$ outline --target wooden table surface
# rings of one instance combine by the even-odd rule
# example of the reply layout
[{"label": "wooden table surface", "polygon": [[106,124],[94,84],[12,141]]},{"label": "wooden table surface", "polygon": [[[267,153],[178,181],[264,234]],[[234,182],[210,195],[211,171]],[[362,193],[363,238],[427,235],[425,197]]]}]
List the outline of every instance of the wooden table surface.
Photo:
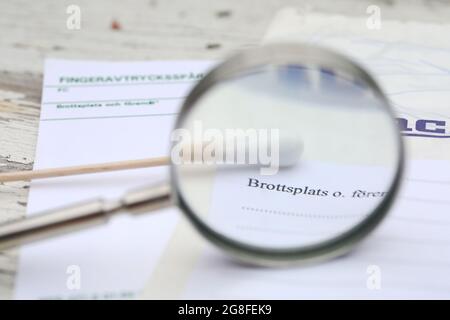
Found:
[{"label": "wooden table surface", "polygon": [[[391,19],[410,21],[450,22],[450,0],[416,1],[373,0],[369,1],[357,0],[336,1],[320,0],[311,1],[243,0],[138,0],[128,1],[46,0],[30,1],[0,1],[0,172],[32,169],[37,135],[40,108],[43,62],[46,57],[85,59],[143,60],[162,59],[219,59],[237,49],[257,45],[277,9],[287,5],[303,8],[308,7],[314,12],[330,12],[351,15],[364,16],[368,5],[375,4],[381,7],[382,19]],[[0,183],[0,223],[24,216],[26,210],[29,182]],[[0,252],[0,299],[12,298],[18,255],[18,251]],[[66,28],[67,8],[71,4],[77,4],[81,10],[81,30],[70,30]]]}]

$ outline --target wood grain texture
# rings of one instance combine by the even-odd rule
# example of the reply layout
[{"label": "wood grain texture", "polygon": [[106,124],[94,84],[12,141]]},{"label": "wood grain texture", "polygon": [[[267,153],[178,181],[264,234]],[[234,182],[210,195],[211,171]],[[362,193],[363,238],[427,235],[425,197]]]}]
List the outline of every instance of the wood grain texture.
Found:
[{"label": "wood grain texture", "polygon": [[[38,126],[43,66],[45,57],[85,59],[143,60],[160,59],[219,59],[235,50],[258,44],[276,10],[287,5],[303,8],[309,7],[311,11],[341,13],[348,15],[365,15],[367,5],[376,4],[382,8],[382,18],[409,21],[449,22],[450,12],[450,2],[446,0],[422,1],[364,0],[344,0],[336,1],[320,0],[310,1],[252,0],[141,0],[123,1],[53,0],[27,1],[0,1],[0,172],[32,169]],[[28,190],[28,182],[0,183],[0,222],[18,218],[25,214]],[[17,260],[17,252],[0,253],[0,299],[12,297]],[[81,9],[81,30],[67,30],[66,25],[66,9],[69,4],[78,4]],[[116,28],[112,28],[113,21]]]}]

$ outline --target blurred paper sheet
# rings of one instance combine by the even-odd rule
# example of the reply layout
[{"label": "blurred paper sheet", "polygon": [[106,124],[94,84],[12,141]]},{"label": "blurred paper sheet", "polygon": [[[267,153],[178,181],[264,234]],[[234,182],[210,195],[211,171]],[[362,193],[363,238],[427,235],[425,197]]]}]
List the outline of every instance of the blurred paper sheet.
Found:
[{"label": "blurred paper sheet", "polygon": [[[212,62],[196,61],[111,62],[58,60],[46,60],[40,124],[34,169],[38,169],[137,159],[167,155],[169,151],[169,135],[179,108],[186,94],[210,66]],[[15,297],[21,299],[51,298],[96,299],[109,299],[131,298],[140,290],[151,273],[164,249],[178,218],[177,209],[170,208],[163,211],[137,217],[121,216],[115,218],[107,225],[28,245],[21,249],[15,292]],[[27,214],[32,215],[47,209],[55,208],[98,197],[115,198],[130,189],[157,182],[167,178],[167,168],[150,168],[115,172],[65,177],[34,181],[31,185]]]}]

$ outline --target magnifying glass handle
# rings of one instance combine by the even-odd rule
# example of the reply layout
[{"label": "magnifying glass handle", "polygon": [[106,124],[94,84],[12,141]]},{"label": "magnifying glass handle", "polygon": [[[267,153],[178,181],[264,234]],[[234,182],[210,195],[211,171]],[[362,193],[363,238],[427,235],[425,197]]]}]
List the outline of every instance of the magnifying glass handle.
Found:
[{"label": "magnifying glass handle", "polygon": [[120,212],[136,213],[149,212],[171,205],[171,194],[169,185],[166,183],[161,185],[153,186],[148,187],[129,192],[121,199],[115,200],[96,199],[89,201],[38,214],[22,219],[6,223],[0,225],[0,251],[6,250],[20,245],[64,234],[107,223],[112,216]]}]

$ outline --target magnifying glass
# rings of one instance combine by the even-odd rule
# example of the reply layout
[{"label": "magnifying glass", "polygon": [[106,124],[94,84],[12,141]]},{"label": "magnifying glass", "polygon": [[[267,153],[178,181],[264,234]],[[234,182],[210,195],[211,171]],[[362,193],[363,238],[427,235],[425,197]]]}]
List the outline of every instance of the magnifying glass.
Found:
[{"label": "magnifying glass", "polygon": [[98,199],[37,215],[0,226],[0,250],[29,242],[107,222],[114,215],[122,212],[145,213],[169,205],[177,205],[192,224],[204,237],[237,258],[250,263],[269,266],[330,258],[346,253],[377,226],[386,215],[399,187],[403,165],[403,146],[395,118],[385,95],[372,77],[352,60],[327,49],[301,44],[276,44],[246,50],[231,57],[210,71],[192,90],[183,104],[171,136],[170,182],[129,192],[122,198],[114,201]]}]

